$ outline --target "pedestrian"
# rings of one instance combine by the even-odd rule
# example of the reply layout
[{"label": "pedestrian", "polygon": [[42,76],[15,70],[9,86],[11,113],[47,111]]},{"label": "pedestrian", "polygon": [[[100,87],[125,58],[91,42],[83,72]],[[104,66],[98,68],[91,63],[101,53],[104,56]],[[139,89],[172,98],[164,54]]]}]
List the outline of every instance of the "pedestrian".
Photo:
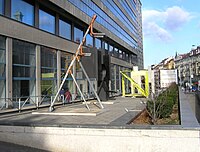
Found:
[{"label": "pedestrian", "polygon": [[62,101],[64,102],[65,94],[65,90],[63,88],[59,91],[61,92],[59,93]]},{"label": "pedestrian", "polygon": [[65,99],[68,104],[71,100],[72,98],[72,96],[68,88],[67,87],[65,94]]}]

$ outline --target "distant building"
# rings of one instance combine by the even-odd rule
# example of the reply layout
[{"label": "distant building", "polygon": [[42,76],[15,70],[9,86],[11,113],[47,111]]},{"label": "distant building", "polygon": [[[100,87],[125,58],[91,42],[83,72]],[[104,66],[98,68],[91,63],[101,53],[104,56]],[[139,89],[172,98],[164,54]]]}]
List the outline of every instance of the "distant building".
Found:
[{"label": "distant building", "polygon": [[180,85],[185,85],[186,83],[193,84],[198,84],[198,82],[200,79],[200,46],[197,47],[192,49],[189,53],[183,54],[177,54],[175,57],[175,67],[178,71],[178,80]]},{"label": "distant building", "polygon": [[158,64],[157,65],[153,65],[148,69],[149,73],[149,82],[150,94],[151,92],[155,94],[157,94],[158,93],[169,86],[171,83],[176,82],[177,84],[177,71],[174,67],[174,58],[172,57],[170,57],[163,60]]}]

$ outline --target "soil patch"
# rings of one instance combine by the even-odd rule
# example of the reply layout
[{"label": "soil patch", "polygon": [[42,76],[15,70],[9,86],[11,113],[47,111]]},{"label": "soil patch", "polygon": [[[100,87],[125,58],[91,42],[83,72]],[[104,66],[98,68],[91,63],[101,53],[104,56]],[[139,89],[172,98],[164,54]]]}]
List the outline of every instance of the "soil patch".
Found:
[{"label": "soil patch", "polygon": [[141,124],[145,125],[146,124],[147,125],[152,124],[151,119],[151,118],[148,113],[146,109],[146,108],[140,113],[138,113],[140,114],[136,116],[131,123],[132,124]]},{"label": "soil patch", "polygon": [[[179,117],[178,106],[176,105],[174,105],[172,114],[167,118],[158,119],[156,122],[156,125],[179,125],[180,123]],[[135,117],[130,123],[130,124],[134,124],[149,125],[153,125],[152,120],[152,119],[149,115],[149,114],[145,108],[144,110]]]}]

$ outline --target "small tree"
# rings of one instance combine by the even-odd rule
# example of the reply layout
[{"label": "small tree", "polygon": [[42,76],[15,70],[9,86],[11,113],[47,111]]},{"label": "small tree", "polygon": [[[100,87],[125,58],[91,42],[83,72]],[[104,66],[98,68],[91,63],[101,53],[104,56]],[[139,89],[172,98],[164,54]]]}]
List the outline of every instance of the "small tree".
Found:
[{"label": "small tree", "polygon": [[178,88],[176,84],[174,83],[173,83],[165,90],[164,90],[157,96],[154,95],[154,98],[148,101],[146,107],[149,114],[152,118],[153,125],[154,124],[156,124],[157,119],[165,118],[169,117],[173,110],[173,108],[174,104],[178,102]]}]

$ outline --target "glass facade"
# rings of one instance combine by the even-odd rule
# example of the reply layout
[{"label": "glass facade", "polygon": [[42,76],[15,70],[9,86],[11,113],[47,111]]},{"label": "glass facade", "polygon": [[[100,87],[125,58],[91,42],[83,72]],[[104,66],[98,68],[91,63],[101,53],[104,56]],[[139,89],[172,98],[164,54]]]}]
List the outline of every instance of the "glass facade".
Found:
[{"label": "glass facade", "polygon": [[[135,1],[131,0],[117,0],[118,4],[113,0],[100,0],[99,2],[88,0],[65,0],[68,1],[82,12],[91,17],[95,14],[98,16],[95,22],[97,22],[109,31],[109,34],[101,39],[91,37],[88,33],[84,46],[95,47],[98,49],[103,48],[112,56],[126,61],[130,61],[136,65],[143,61],[137,57],[143,54],[134,54],[129,52],[136,48],[136,52],[138,45],[136,39],[138,39],[138,19],[136,7]],[[40,58],[41,62],[41,95],[55,95],[57,88],[57,48],[61,53],[61,63],[61,73],[64,74],[72,58],[72,54],[60,50],[60,47],[54,46],[55,49],[46,47],[52,47],[51,42],[42,44],[41,43],[32,44],[14,39],[11,37],[13,40],[13,69],[12,76],[13,80],[13,86],[11,86],[13,90],[13,97],[24,97],[24,99],[28,96],[35,96],[36,70],[36,53],[35,46],[38,45],[41,49],[41,54]],[[42,1],[38,1],[35,4],[35,0],[10,0],[11,4],[11,11],[9,5],[5,4],[6,0],[0,0],[0,14],[4,14],[9,15],[9,11],[11,14],[11,18],[18,21],[35,27],[53,34],[56,35],[55,39],[64,38],[79,43],[81,42],[87,25],[78,18],[76,22],[75,16],[68,14],[65,16],[63,12],[56,8],[56,1],[54,7],[47,7],[55,2]],[[5,59],[6,59],[5,38],[0,35],[0,89],[4,91],[0,92],[0,97],[5,97],[6,87],[6,63]],[[122,68],[115,64],[111,64],[111,78],[110,82],[111,90],[120,90],[120,77],[119,70]],[[84,79],[82,70],[78,64],[76,64],[76,77],[81,84]],[[115,35],[129,44],[126,48],[122,47],[124,43],[115,42],[114,35]],[[66,85],[70,90],[72,87],[72,79],[69,74]],[[99,26],[94,26],[98,28],[93,30],[96,32],[101,32]],[[99,3],[102,4],[103,8],[98,7]],[[83,90],[86,86],[82,86]],[[5,5],[9,8],[4,8]],[[26,41],[32,41],[30,39]],[[88,88],[88,84],[85,83]],[[108,9],[109,11],[104,11]],[[71,44],[71,42],[66,44]]]},{"label": "glass facade", "polygon": [[122,59],[122,52],[123,51],[119,50],[119,58]]},{"label": "glass facade", "polygon": [[90,34],[87,34],[86,39],[86,46],[91,47],[93,47],[93,38],[94,37],[90,36]]},{"label": "glass facade", "polygon": [[45,31],[55,34],[55,17],[52,15],[40,9],[39,12],[39,28]]},{"label": "glass facade", "polygon": [[24,97],[24,99],[25,99],[30,96],[35,96],[35,82],[36,78],[35,76],[35,72],[36,66],[35,68],[36,63],[35,56],[35,45],[21,41],[17,40],[13,40],[13,97]]},{"label": "glass facade", "polygon": [[[135,13],[131,8],[126,1],[127,0],[123,1],[125,0],[119,0],[120,3],[123,7],[127,13],[128,14],[132,14],[130,15],[129,15],[136,24],[137,24],[137,21]],[[136,5],[132,3],[135,8],[136,6]],[[132,0],[130,0],[130,1],[131,1]],[[136,11],[136,10],[135,9],[135,11]]]},{"label": "glass facade", "polygon": [[0,105],[1,107],[3,103],[4,105],[5,99],[4,101],[6,90],[6,84],[5,86],[6,78],[5,70],[6,60],[5,61],[6,53],[6,41],[5,37],[0,36],[0,91],[1,89],[0,94]]},{"label": "glass facade", "polygon": [[[119,25],[107,14],[94,3],[90,0],[78,0],[76,1],[72,0],[68,0],[70,3],[78,8],[89,16],[91,17],[95,14],[97,14],[98,18],[97,16],[96,22],[97,22],[103,26],[110,31],[112,31],[112,33],[123,40],[131,46],[134,47],[138,47],[137,41],[133,38],[131,34],[128,33]],[[135,35],[136,37],[138,36],[136,35]],[[122,22],[123,24],[123,21]]]},{"label": "glass facade", "polygon": [[[73,56],[72,55],[72,54],[65,52],[61,52],[61,76],[62,74],[61,78],[63,79],[68,68],[71,62]],[[67,87],[70,91],[71,92],[72,92],[73,84],[73,82],[70,74],[69,74],[66,81],[65,82],[64,87],[63,87],[66,91]]]},{"label": "glass facade", "polygon": [[65,38],[71,40],[71,25],[68,23],[62,20],[59,20],[59,34],[60,36]]},{"label": "glass facade", "polygon": [[113,46],[109,45],[109,51],[110,55],[113,55]]},{"label": "glass facade", "polygon": [[55,95],[57,88],[57,55],[56,50],[49,48],[45,47],[41,47],[41,94],[43,95],[52,96],[50,95]]},{"label": "glass facade", "polygon": [[119,52],[117,48],[114,48],[114,56],[118,58],[119,56]]},{"label": "glass facade", "polygon": [[[135,22],[134,24],[137,24],[136,17],[136,16],[132,10],[131,16],[130,14],[129,16],[132,20],[130,21],[128,17],[126,16],[125,15],[121,10],[115,3],[113,0],[102,0],[102,3],[117,17],[132,33],[133,31],[133,33],[136,37],[138,33],[137,34],[137,30],[131,22]],[[120,0],[120,3],[123,4],[124,4],[124,2]],[[123,5],[123,7],[127,6],[128,5]]]},{"label": "glass facade", "polygon": [[83,30],[79,29],[81,28],[75,27],[74,28],[74,41],[78,43],[80,43],[82,41],[83,35]]},{"label": "glass facade", "polygon": [[34,6],[22,0],[12,0],[11,11],[11,17],[16,20],[33,26],[34,24]]},{"label": "glass facade", "polygon": [[0,0],[0,14],[4,14],[4,0]]},{"label": "glass facade", "polygon": [[98,49],[102,48],[101,47],[101,40],[96,38],[95,39],[95,47]]},{"label": "glass facade", "polygon": [[106,42],[104,42],[104,49],[108,51],[108,43]]}]

